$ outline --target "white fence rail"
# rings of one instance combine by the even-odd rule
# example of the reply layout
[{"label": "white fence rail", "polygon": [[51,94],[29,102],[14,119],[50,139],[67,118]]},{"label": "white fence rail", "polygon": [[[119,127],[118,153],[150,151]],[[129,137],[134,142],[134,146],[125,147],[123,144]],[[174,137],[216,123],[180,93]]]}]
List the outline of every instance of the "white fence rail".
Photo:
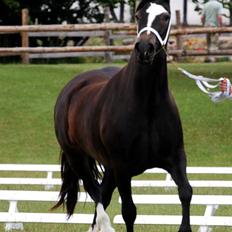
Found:
[{"label": "white fence rail", "polygon": [[[0,190],[0,201],[9,201],[9,208],[8,212],[0,212],[0,222],[6,223],[5,230],[9,231],[13,229],[23,229],[23,223],[39,222],[44,223],[72,223],[91,224],[93,218],[93,214],[74,214],[68,221],[66,215],[61,213],[43,213],[19,212],[17,205],[17,203],[25,201],[54,202],[58,199],[58,192],[50,191],[38,191],[6,190]],[[192,205],[202,205],[206,206],[204,215],[191,216],[191,224],[194,225],[200,226],[199,232],[207,232],[211,231],[211,226],[232,226],[232,215],[215,216],[219,206],[232,206],[232,197],[229,195],[194,195],[192,201]],[[41,172],[47,175],[43,178],[33,178],[5,177],[0,177],[0,184],[4,186],[17,185],[40,185],[45,186],[46,189],[50,189],[55,185],[60,185],[61,181],[60,178],[54,178],[54,173],[61,171],[59,165],[31,165],[9,164],[0,164],[0,173],[8,172],[17,174],[19,172]],[[152,204],[167,205],[180,205],[180,201],[177,195],[135,194],[133,197],[135,204],[152,205]],[[132,180],[132,187],[174,187],[175,185],[168,173],[161,169],[156,168],[145,171],[145,173],[150,175],[165,174],[166,178],[159,180]],[[181,216],[167,215],[138,215],[135,224],[142,224],[179,225],[181,220]],[[188,167],[187,170],[188,174],[204,174],[222,175],[232,175],[232,167]],[[195,188],[232,188],[232,181],[224,180],[207,180],[202,179],[198,180],[190,180],[191,185]],[[79,198],[79,202],[93,202],[88,195],[84,193],[80,193]],[[114,218],[114,223],[119,224],[124,223],[121,215],[116,215]]]},{"label": "white fence rail", "polygon": [[[14,172],[18,171],[29,172],[43,172],[47,174],[45,178],[28,178],[6,177],[0,177],[0,184],[16,185],[45,185],[46,190],[51,189],[55,185],[61,185],[61,181],[60,178],[54,178],[54,173],[60,171],[60,165],[33,165],[27,164],[23,165],[19,164],[0,164],[0,171],[7,171]],[[150,174],[166,174],[165,180],[132,180],[132,187],[174,187],[176,186],[174,182],[168,173],[162,169],[154,168],[155,169],[150,169],[144,172]],[[232,175],[232,168],[228,167],[187,167],[187,174],[217,174]],[[223,187],[232,188],[232,181],[218,180],[192,180],[190,182],[193,187]]]}]

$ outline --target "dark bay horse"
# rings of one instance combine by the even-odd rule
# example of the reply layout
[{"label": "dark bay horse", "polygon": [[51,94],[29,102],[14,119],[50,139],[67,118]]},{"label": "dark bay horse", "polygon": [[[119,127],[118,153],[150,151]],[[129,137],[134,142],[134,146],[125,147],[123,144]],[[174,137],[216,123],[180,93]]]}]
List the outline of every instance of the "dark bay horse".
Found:
[{"label": "dark bay horse", "polygon": [[[148,1],[142,0],[138,6],[136,16],[138,24],[138,37],[130,59],[127,66],[121,69],[113,67],[90,71],[79,75],[67,84],[59,95],[55,108],[55,128],[57,139],[61,147],[61,165],[62,183],[59,201],[55,207],[66,204],[68,214],[72,216],[78,197],[79,183],[82,179],[85,190],[92,198],[96,204],[96,208],[92,226],[89,231],[96,231],[109,232],[114,231],[105,210],[110,203],[113,192],[117,186],[122,200],[122,214],[128,232],[133,232],[134,222],[136,218],[136,208],[132,200],[131,177],[143,173],[147,168],[158,167],[167,170],[171,175],[177,185],[182,208],[183,217],[179,232],[190,232],[190,203],[192,195],[192,190],[186,175],[186,158],[184,148],[182,128],[177,108],[168,87],[166,54],[163,48],[166,46],[170,29],[170,9],[169,0],[158,0]],[[101,183],[97,182],[100,175],[97,166],[97,162],[104,166],[103,178]]]}]

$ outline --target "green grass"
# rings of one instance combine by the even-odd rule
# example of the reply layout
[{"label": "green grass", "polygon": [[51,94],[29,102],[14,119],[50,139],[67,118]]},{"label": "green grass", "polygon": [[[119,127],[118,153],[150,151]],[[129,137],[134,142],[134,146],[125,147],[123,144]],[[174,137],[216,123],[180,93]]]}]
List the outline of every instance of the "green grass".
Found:
[{"label": "green grass", "polygon": [[[184,128],[186,151],[188,155],[188,161],[190,166],[227,166],[232,164],[231,148],[232,148],[231,142],[232,102],[228,101],[216,104],[212,103],[207,96],[200,91],[196,86],[194,81],[188,79],[180,75],[178,71],[173,66],[170,70],[170,84],[178,104]],[[180,65],[193,73],[206,76],[218,78],[223,76],[232,77],[231,63],[226,63],[222,64],[208,64]]]},{"label": "green grass", "polygon": [[[56,99],[59,92],[66,83],[77,74],[84,71],[105,66],[104,64],[79,64],[75,65],[0,65],[0,163],[21,163],[44,164],[53,164],[59,162],[59,148],[55,138],[53,124],[53,110]],[[186,78],[180,74],[173,65],[169,65],[169,81],[170,87],[175,97],[181,116],[184,131],[186,152],[188,159],[188,166],[231,166],[232,162],[231,124],[232,122],[232,101],[227,101],[217,104],[212,103],[207,96],[200,92],[193,81]],[[181,67],[185,68],[191,72],[211,77],[216,77],[227,76],[232,78],[232,74],[231,63],[220,63],[218,64],[180,64]],[[36,232],[46,231],[57,232],[66,230],[67,232],[78,231],[86,231],[89,226],[48,224],[24,224],[25,231]],[[169,213],[171,214],[180,213],[180,208],[175,206],[166,207],[162,206],[138,206],[138,212],[145,212],[149,214],[156,213]],[[53,203],[23,203],[19,204],[20,211],[47,212]],[[156,226],[136,226],[136,231],[140,232],[144,230],[150,231],[161,232],[177,231],[177,227],[173,226],[168,227]],[[195,194],[232,194],[232,189],[195,189]],[[117,202],[118,194],[116,191],[108,211],[111,216],[120,213],[120,206]],[[92,206],[80,204],[75,211],[79,213],[93,212]],[[135,188],[134,192],[141,193],[167,193],[160,189],[149,189],[145,188],[141,190]],[[219,215],[231,215],[232,211],[231,207],[220,207],[217,213]],[[31,187],[25,186],[0,186],[1,189],[31,189]],[[192,213],[198,215],[203,214],[205,208],[193,206]],[[216,228],[212,231],[221,232],[229,232],[232,228]],[[7,210],[8,206],[8,202],[0,202],[0,210]],[[227,179],[231,179],[231,176],[214,176],[211,178]],[[18,173],[18,176],[34,176],[34,173]],[[125,231],[124,226],[115,226],[116,231]],[[10,173],[1,173],[1,176],[8,176],[13,175]],[[4,231],[4,225],[0,223],[0,231]],[[38,190],[44,190],[39,186],[32,188]],[[198,176],[191,176],[192,180],[200,177]],[[169,193],[177,193],[175,189]],[[194,227],[194,231],[197,231],[197,227]]]}]

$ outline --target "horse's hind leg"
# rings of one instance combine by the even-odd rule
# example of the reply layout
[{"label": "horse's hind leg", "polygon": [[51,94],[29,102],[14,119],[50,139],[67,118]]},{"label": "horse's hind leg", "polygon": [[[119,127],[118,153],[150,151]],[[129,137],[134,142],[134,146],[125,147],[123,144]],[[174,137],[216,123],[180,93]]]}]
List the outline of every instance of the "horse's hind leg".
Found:
[{"label": "horse's hind leg", "polygon": [[111,170],[106,169],[102,183],[101,187],[102,191],[102,202],[105,209],[109,206],[112,196],[114,189],[115,191],[116,185],[113,171]]},{"label": "horse's hind leg", "polygon": [[[115,188],[116,187],[114,178],[113,171],[111,170],[106,169],[104,173],[104,176],[101,184],[102,202],[104,209],[106,209],[110,203],[112,196],[112,194]],[[96,208],[93,222],[92,226],[89,231],[92,232],[97,231],[99,226],[99,222],[97,218],[97,208]]]},{"label": "horse's hind leg", "polygon": [[[72,169],[78,177],[80,179],[83,181],[83,185],[85,190],[90,196],[92,198],[96,205],[96,209],[97,217],[96,221],[98,222],[98,227],[101,232],[114,232],[110,224],[110,221],[108,216],[105,212],[102,202],[102,198],[100,184],[98,183],[97,176],[97,168],[95,160],[91,158],[91,157],[80,151],[75,150],[75,153],[73,153],[69,154],[69,163],[72,164]],[[77,195],[76,193],[75,196]]]},{"label": "horse's hind leg", "polygon": [[177,185],[178,186],[178,190],[179,196],[182,206],[182,222],[180,227],[179,232],[191,232],[190,219],[190,204],[192,196],[192,187],[191,187],[187,178],[186,169],[186,161],[185,152],[181,151],[178,158],[179,162],[176,159],[175,162],[178,162],[174,164],[174,165],[171,169],[170,173],[173,179]]},{"label": "horse's hind leg", "polygon": [[[96,205],[95,212],[94,221],[96,221],[96,224],[89,229],[89,232],[95,232],[99,231],[104,232],[114,232],[114,230],[111,226],[110,220],[106,212],[105,211],[102,200],[100,188],[97,188],[94,190],[96,194],[97,191],[99,195],[97,195],[101,197],[97,198],[94,198],[95,203]],[[84,178],[83,181],[84,183]]]}]

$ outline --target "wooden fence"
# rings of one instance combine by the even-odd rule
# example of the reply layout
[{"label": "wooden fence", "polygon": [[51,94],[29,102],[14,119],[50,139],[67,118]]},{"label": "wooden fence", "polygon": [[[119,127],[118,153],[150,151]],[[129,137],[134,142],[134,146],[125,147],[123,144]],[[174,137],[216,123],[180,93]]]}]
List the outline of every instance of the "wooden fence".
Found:
[{"label": "wooden fence", "polygon": [[[37,58],[59,57],[68,57],[81,56],[82,53],[90,56],[105,56],[110,62],[118,54],[127,54],[133,49],[133,45],[123,45],[118,46],[110,44],[110,38],[121,38],[131,36],[136,37],[136,25],[125,23],[81,24],[59,25],[28,25],[29,21],[29,17],[28,10],[24,9],[22,12],[22,26],[0,26],[0,35],[5,34],[20,33],[22,38],[21,47],[0,47],[0,56],[20,55],[22,59],[22,63],[26,64],[30,62],[30,59]],[[182,37],[188,35],[210,34],[221,33],[232,33],[232,27],[210,28],[196,27],[198,28],[185,28],[181,27],[179,13],[176,11],[176,16],[177,24],[173,30],[171,30],[171,36],[175,37],[176,43],[175,49],[169,49],[169,55],[180,57],[185,56],[207,56],[211,55],[216,56],[232,56],[232,49],[214,50],[213,51],[206,48],[198,50],[187,50],[183,48]],[[76,36],[80,37],[85,36],[100,36],[105,38],[105,45],[101,46],[76,46],[54,47],[30,47],[30,42],[29,44],[30,37],[35,37],[48,36]],[[133,38],[131,43],[133,44]],[[119,56],[119,58],[123,56]]]}]

